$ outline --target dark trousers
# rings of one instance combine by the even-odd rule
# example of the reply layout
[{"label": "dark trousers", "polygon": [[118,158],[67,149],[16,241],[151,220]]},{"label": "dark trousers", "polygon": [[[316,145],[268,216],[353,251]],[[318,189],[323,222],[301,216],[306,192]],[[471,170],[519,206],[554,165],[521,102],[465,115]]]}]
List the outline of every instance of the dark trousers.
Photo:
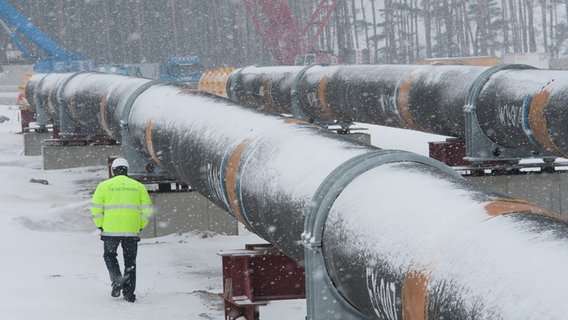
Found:
[{"label": "dark trousers", "polygon": [[[104,260],[110,276],[110,280],[113,282],[123,282],[123,296],[131,296],[134,294],[136,283],[136,262],[138,242],[141,239],[134,237],[108,237],[101,237],[104,242]],[[124,278],[121,279],[122,275],[117,257],[117,249],[120,243],[123,252],[124,266]]]}]

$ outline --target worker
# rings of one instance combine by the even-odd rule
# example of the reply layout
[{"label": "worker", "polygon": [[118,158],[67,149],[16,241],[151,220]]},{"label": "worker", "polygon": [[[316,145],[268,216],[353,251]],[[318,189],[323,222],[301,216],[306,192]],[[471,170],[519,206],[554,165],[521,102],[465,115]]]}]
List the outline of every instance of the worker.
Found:
[{"label": "worker", "polygon": [[[104,243],[104,260],[110,276],[111,284],[111,296],[118,297],[122,294],[125,300],[133,303],[136,299],[135,291],[136,281],[136,263],[138,244],[140,240],[139,234],[147,225],[152,212],[152,204],[148,192],[143,184],[127,176],[129,166],[127,160],[123,158],[116,158],[111,165],[113,177],[98,184],[93,196],[90,209],[94,223],[101,231],[101,239]],[[122,249],[124,264],[124,274],[122,274],[117,258],[117,250],[120,243]]]}]

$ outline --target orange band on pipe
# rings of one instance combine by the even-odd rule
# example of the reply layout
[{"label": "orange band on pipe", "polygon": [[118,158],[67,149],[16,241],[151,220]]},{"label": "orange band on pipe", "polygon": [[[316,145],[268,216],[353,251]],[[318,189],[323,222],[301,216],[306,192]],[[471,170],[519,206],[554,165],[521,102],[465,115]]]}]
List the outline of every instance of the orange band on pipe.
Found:
[{"label": "orange band on pipe", "polygon": [[284,118],[284,123],[287,124],[310,124],[310,123],[306,121],[293,118],[286,118],[285,120]]},{"label": "orange band on pipe", "polygon": [[75,105],[74,96],[74,92],[70,95],[69,100],[69,111],[76,119]]},{"label": "orange band on pipe", "polygon": [[[227,200],[230,208],[238,220],[246,226],[250,226],[243,214],[239,205],[239,200],[237,190],[237,183],[239,171],[239,166],[241,162],[243,155],[252,143],[254,139],[246,139],[239,144],[232,152],[228,159],[225,170],[225,187],[227,194]],[[290,118],[283,119],[283,124],[309,124],[308,122],[301,120]]]},{"label": "orange band on pipe", "polygon": [[549,211],[545,210],[525,201],[521,200],[507,199],[501,199],[499,200],[491,201],[485,205],[485,209],[487,213],[491,216],[496,216],[513,213],[528,213],[542,215],[566,221],[567,219],[563,217],[556,213]]},{"label": "orange band on pipe", "polygon": [[246,226],[249,225],[245,218],[240,209],[238,196],[237,193],[237,181],[239,165],[241,161],[242,157],[252,142],[252,140],[248,139],[240,143],[233,151],[229,158],[226,166],[225,183],[229,205],[235,216],[238,220]]},{"label": "orange band on pipe", "polygon": [[269,111],[273,112],[277,112],[277,111],[272,100],[270,93],[271,77],[269,77],[264,81],[263,86],[263,98],[265,106],[267,107]]},{"label": "orange band on pipe", "polygon": [[198,89],[184,89],[182,90],[181,90],[176,94],[180,95],[188,93],[196,92],[200,92],[199,91]]},{"label": "orange band on pipe", "polygon": [[147,148],[149,153],[151,157],[159,166],[163,168],[163,166],[161,162],[155,152],[152,140],[152,135],[153,123],[151,119],[149,119],[146,124],[145,131],[145,139]]},{"label": "orange band on pipe", "polygon": [[541,147],[542,146],[546,150],[555,154],[567,157],[562,151],[560,151],[550,137],[548,130],[544,111],[550,97],[550,91],[543,89],[537,94],[533,96],[529,109],[529,118],[528,120],[530,129],[535,139]]},{"label": "orange band on pipe", "polygon": [[427,312],[428,298],[428,290],[427,286],[429,277],[422,273],[414,271],[408,271],[403,282],[401,295],[402,299],[402,320],[427,320],[428,318]]},{"label": "orange band on pipe", "polygon": [[[428,320],[428,288],[429,276],[421,272],[411,270],[406,273],[402,286],[401,299],[402,297],[402,320]],[[493,217],[513,213],[528,213],[540,215],[562,220],[567,221],[567,219],[555,213],[539,208],[532,204],[522,200],[508,199],[501,199],[488,202],[485,206],[486,213]]]},{"label": "orange band on pipe", "polygon": [[105,107],[107,98],[109,93],[107,89],[103,94],[102,97],[100,104],[100,121],[103,128],[107,134],[108,135],[112,137],[112,133],[106,121],[105,112]]},{"label": "orange band on pipe", "polygon": [[48,106],[51,111],[55,114],[57,113],[56,111],[56,107],[52,100],[53,100],[53,90],[55,89],[50,89],[48,93]]},{"label": "orange band on pipe", "polygon": [[337,117],[335,113],[330,109],[326,96],[326,92],[329,81],[329,76],[325,75],[319,83],[317,95],[321,110],[325,118],[333,119],[337,119]]},{"label": "orange band on pipe", "polygon": [[416,121],[412,114],[411,110],[410,101],[410,91],[414,82],[415,78],[415,74],[410,74],[407,78],[402,81],[398,88],[397,103],[397,107],[400,115],[404,123],[409,127],[406,128],[420,131],[424,131],[421,127]]}]

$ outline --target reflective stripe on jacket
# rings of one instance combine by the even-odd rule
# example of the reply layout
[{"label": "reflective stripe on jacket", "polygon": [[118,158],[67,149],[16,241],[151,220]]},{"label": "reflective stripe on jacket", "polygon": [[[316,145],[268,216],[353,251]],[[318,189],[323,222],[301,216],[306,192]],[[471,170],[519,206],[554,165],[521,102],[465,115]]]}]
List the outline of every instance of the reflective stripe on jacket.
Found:
[{"label": "reflective stripe on jacket", "polygon": [[100,183],[97,187],[93,196],[90,208],[93,220],[96,226],[103,229],[102,235],[109,236],[137,236],[140,231],[145,228],[152,213],[152,204],[148,193],[144,185],[139,182],[124,175],[120,175],[111,178]]}]

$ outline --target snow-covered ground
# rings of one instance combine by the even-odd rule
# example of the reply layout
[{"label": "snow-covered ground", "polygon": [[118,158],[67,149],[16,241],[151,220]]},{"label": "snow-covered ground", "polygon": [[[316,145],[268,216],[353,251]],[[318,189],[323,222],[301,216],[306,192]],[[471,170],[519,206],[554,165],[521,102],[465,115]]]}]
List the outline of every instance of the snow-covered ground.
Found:
[{"label": "snow-covered ground", "polygon": [[[17,110],[12,107],[0,106],[0,115],[7,115],[11,120],[0,124],[0,198],[3,202],[0,216],[1,250],[3,257],[0,267],[0,314],[3,319],[171,319],[223,319],[222,300],[216,296],[222,292],[221,257],[217,255],[217,251],[244,248],[244,244],[265,242],[255,236],[242,230],[241,236],[225,236],[200,233],[179,234],[142,240],[139,248],[137,293],[138,301],[133,304],[110,296],[110,286],[107,272],[102,259],[102,243],[90,218],[89,208],[90,196],[96,184],[106,177],[105,167],[93,167],[45,171],[41,169],[41,157],[23,156],[23,136],[17,133],[19,129]],[[262,309],[263,319],[303,319],[304,301],[294,301],[279,309],[277,304]],[[289,317],[294,311],[299,316]]]},{"label": "snow-covered ground", "polygon": [[[0,198],[3,202],[0,216],[1,252],[4,257],[0,265],[0,314],[3,319],[138,319],[223,319],[223,302],[217,295],[222,292],[221,257],[216,254],[221,250],[242,249],[246,243],[264,243],[260,238],[242,229],[239,236],[226,236],[195,232],[142,240],[139,248],[137,293],[138,301],[133,304],[110,296],[110,284],[102,256],[102,243],[90,218],[89,207],[91,194],[98,183],[106,178],[106,168],[92,167],[45,171],[41,169],[41,157],[23,156],[23,143],[17,110],[13,107],[0,105],[0,116],[6,115],[10,120],[0,124]],[[369,131],[372,135],[373,143],[382,147],[404,149],[423,154],[427,152],[427,141],[437,137],[396,129],[391,129],[371,126]],[[305,319],[305,302],[301,300],[274,302],[260,310],[262,320]],[[400,145],[401,134],[409,137]]]}]

